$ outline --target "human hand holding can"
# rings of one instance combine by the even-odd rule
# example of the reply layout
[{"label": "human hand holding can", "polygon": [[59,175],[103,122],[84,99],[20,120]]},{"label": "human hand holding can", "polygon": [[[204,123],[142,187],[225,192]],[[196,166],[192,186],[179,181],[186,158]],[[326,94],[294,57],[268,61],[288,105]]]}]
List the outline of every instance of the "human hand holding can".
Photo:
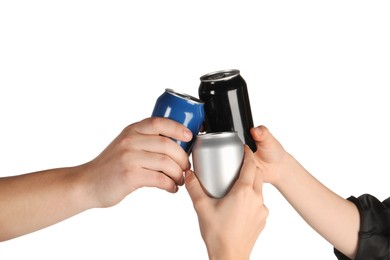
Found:
[{"label": "human hand holding can", "polygon": [[184,125],[192,132],[193,136],[192,140],[190,142],[186,142],[175,140],[189,155],[191,153],[192,145],[195,137],[199,132],[202,126],[204,119],[204,103],[200,100],[194,97],[187,94],[181,93],[171,89],[167,88],[163,94],[159,96],[157,100],[154,108],[152,113],[152,117],[164,117],[169,118]]}]

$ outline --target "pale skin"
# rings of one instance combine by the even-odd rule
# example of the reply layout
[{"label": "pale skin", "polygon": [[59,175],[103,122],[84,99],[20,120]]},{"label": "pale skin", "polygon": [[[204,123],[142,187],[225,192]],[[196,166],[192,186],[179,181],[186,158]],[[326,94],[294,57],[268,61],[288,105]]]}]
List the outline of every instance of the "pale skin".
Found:
[{"label": "pale skin", "polygon": [[257,149],[256,156],[258,167],[260,167],[263,180],[277,188],[286,199],[310,226],[342,253],[352,259],[355,257],[358,243],[358,235],[360,224],[360,218],[358,210],[353,203],[339,196],[325,186],[310,174],[292,155],[285,151],[281,144],[273,136],[265,126],[261,126],[251,129],[251,134],[257,144]]},{"label": "pale skin", "polygon": [[155,187],[173,193],[177,192],[179,186],[184,184],[183,172],[191,167],[190,166],[187,153],[175,142],[168,137],[183,141],[190,141],[192,137],[192,132],[182,125],[167,118],[148,118],[128,126],[113,140],[103,152],[94,159],[82,165],[71,167],[52,169],[21,175],[0,178],[0,241],[8,240],[52,225],[89,209],[110,207],[118,203],[131,193],[142,187]]},{"label": "pale skin", "polygon": [[194,208],[197,214],[202,237],[206,245],[209,259],[214,260],[248,260],[254,245],[259,235],[264,228],[268,214],[268,210],[263,202],[262,190],[263,182],[260,172],[260,168],[257,166],[254,155],[249,147],[245,146],[245,156],[239,177],[232,188],[226,196],[221,199],[210,198],[206,195],[194,173],[190,170],[186,171],[185,185],[193,202]]}]

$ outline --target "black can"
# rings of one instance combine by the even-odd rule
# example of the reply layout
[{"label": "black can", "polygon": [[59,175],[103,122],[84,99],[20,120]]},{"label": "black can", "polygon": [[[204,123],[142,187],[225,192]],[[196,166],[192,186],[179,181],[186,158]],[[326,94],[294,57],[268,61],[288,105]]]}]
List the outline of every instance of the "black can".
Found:
[{"label": "black can", "polygon": [[253,122],[249,98],[246,82],[241,76],[239,70],[232,69],[213,72],[205,75],[200,78],[201,83],[199,87],[199,97],[204,103],[205,119],[204,124],[205,132],[210,133],[236,131],[243,143],[247,144],[254,153],[256,150],[256,144],[250,134],[250,130],[253,126]]}]

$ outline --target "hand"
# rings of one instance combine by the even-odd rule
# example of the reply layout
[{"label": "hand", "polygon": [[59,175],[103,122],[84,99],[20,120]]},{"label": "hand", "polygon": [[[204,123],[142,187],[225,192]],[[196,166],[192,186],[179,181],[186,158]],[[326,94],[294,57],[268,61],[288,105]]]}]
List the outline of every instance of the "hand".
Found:
[{"label": "hand", "polygon": [[182,141],[190,141],[192,137],[192,132],[182,125],[170,119],[154,117],[148,118],[128,126],[122,132],[100,155],[92,161],[84,165],[86,174],[89,182],[96,207],[108,207],[116,204],[130,193],[141,187],[156,187],[173,193],[178,190],[177,185],[184,185],[184,179],[183,172],[190,167],[187,153],[175,142],[169,137]]},{"label": "hand", "polygon": [[184,185],[183,172],[190,167],[187,153],[175,142],[168,137],[183,141],[191,141],[192,133],[184,126],[172,120],[165,118],[149,118],[126,127],[118,137],[96,158],[90,162],[79,166],[59,168],[15,176],[0,178],[0,241],[11,239],[49,226],[89,209],[100,207],[107,207],[115,205],[130,193],[141,187],[155,187],[172,192],[177,192],[177,185]]},{"label": "hand", "polygon": [[264,182],[273,184],[274,185],[280,180],[281,174],[285,169],[283,168],[285,165],[284,161],[289,155],[284,149],[277,139],[275,138],[265,126],[260,126],[251,129],[251,134],[257,145],[257,150],[255,154],[257,160],[258,166],[262,169],[261,171],[262,177]]},{"label": "hand", "polygon": [[245,152],[243,164],[239,177],[229,193],[223,199],[216,199],[207,196],[196,177],[189,169],[186,172],[185,184],[194,206],[197,213],[202,237],[206,245],[210,259],[222,259],[226,260],[233,259],[237,260],[244,259],[249,259],[250,254],[259,234],[264,228],[268,214],[268,210],[263,203],[262,188],[263,182],[252,151],[245,145]]},{"label": "hand", "polygon": [[341,197],[328,188],[314,177],[290,154],[286,152],[282,146],[272,135],[267,128],[263,126],[251,129],[251,133],[257,145],[256,160],[264,181],[270,183],[275,186],[306,222],[316,231],[342,253],[353,259],[356,253],[358,245],[358,239],[360,223],[360,217],[359,212],[355,204]]}]

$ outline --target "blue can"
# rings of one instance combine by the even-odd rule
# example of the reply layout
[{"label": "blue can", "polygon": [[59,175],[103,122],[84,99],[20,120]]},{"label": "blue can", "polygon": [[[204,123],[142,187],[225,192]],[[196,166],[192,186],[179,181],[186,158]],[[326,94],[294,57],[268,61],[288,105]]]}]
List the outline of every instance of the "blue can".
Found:
[{"label": "blue can", "polygon": [[174,140],[189,154],[191,153],[192,145],[195,137],[199,132],[202,126],[204,119],[204,104],[201,100],[187,94],[181,93],[171,89],[165,89],[165,91],[157,100],[154,109],[152,113],[152,117],[164,117],[169,118],[184,125],[191,131],[193,135],[193,139],[189,142],[185,142]]}]

